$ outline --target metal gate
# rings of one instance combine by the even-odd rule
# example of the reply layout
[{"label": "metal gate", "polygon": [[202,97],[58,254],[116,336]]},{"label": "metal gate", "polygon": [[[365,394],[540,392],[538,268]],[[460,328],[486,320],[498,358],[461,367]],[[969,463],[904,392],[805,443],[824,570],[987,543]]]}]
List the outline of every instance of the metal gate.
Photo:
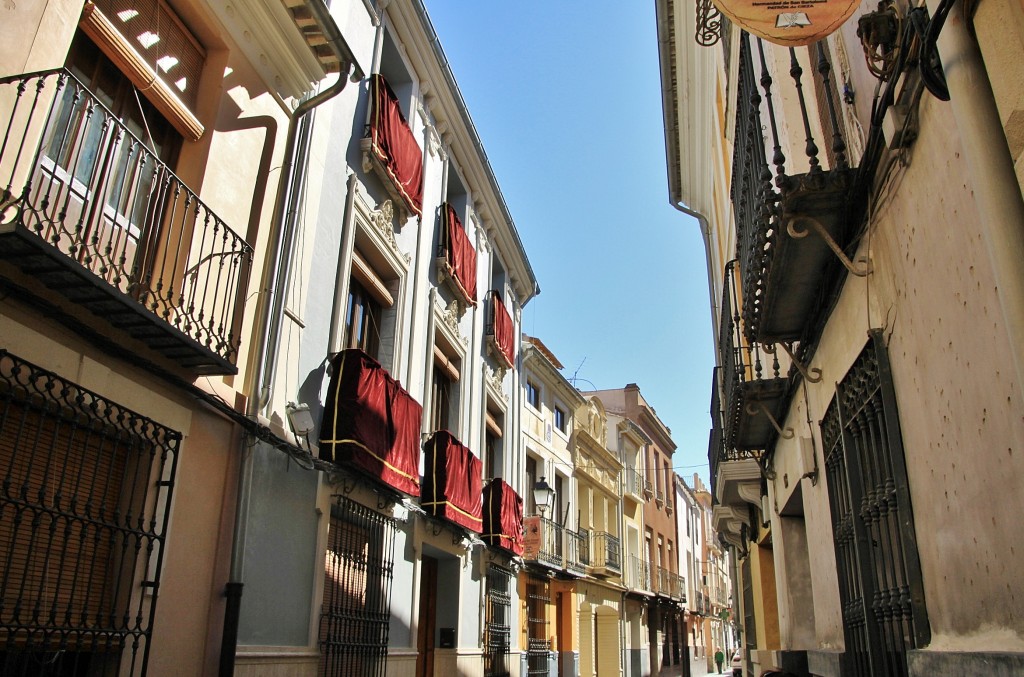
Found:
[{"label": "metal gate", "polygon": [[549,658],[550,644],[548,638],[547,606],[550,598],[549,586],[548,581],[530,577],[527,584],[527,606],[528,640],[527,653],[528,675],[549,675]]},{"label": "metal gate", "polygon": [[930,639],[903,448],[889,361],[880,330],[871,330],[869,342],[838,387],[821,424],[846,641],[846,673],[866,677],[906,677],[908,650],[927,644]]}]

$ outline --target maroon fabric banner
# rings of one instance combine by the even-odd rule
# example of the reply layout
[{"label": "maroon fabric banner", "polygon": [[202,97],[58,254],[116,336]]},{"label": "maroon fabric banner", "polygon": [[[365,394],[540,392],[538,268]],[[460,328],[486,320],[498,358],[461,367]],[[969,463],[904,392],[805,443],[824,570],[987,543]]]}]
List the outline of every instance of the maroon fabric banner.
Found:
[{"label": "maroon fabric banner", "polygon": [[360,350],[350,349],[337,354],[332,361],[333,373],[320,431],[319,458],[341,465],[353,466],[409,496],[419,496],[419,440],[422,418],[422,408],[378,362]]},{"label": "maroon fabric banner", "polygon": [[477,255],[461,222],[450,204],[444,203],[444,210],[447,236],[446,261],[449,269],[449,273],[456,282],[465,300],[471,305],[475,306],[477,301]]},{"label": "maroon fabric banner", "polygon": [[484,513],[483,518],[483,539],[490,545],[500,547],[519,555],[523,555],[523,500],[508,484],[499,478],[494,478],[483,490]]},{"label": "maroon fabric banner", "polygon": [[381,162],[411,211],[417,215],[421,215],[423,198],[422,153],[413,133],[400,109],[396,96],[380,74],[372,74],[371,79],[371,133],[372,151]]},{"label": "maroon fabric banner", "polygon": [[511,318],[498,294],[492,295],[494,338],[501,355],[506,360],[506,367],[511,368],[514,364],[515,353],[513,327]]},{"label": "maroon fabric banner", "polygon": [[435,432],[425,445],[424,482],[420,505],[429,513],[446,519],[477,533],[482,532],[482,462],[448,430]]}]

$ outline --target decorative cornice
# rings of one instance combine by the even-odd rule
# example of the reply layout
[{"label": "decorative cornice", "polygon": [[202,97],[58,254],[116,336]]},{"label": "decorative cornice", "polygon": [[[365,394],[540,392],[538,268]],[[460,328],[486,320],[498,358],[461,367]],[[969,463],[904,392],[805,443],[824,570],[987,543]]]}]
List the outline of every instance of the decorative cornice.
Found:
[{"label": "decorative cornice", "polygon": [[500,366],[493,369],[484,361],[483,366],[485,381],[488,386],[496,396],[506,403],[508,402],[508,397],[503,389],[505,375],[507,374],[506,369]]}]

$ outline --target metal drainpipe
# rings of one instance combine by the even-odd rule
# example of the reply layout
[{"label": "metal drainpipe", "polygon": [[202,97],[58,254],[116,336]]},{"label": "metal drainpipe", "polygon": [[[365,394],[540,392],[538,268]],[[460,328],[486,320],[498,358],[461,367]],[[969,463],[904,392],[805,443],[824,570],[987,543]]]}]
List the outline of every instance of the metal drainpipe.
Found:
[{"label": "metal drainpipe", "polygon": [[[337,81],[328,88],[299,104],[289,120],[274,216],[271,226],[272,249],[264,270],[263,281],[274,279],[274,286],[262,290],[265,296],[273,296],[273,305],[263,303],[259,310],[253,364],[255,368],[247,400],[246,415],[253,420],[270,400],[270,388],[276,369],[276,350],[269,350],[271,343],[276,345],[284,311],[283,289],[290,266],[290,254],[295,228],[295,220],[286,218],[292,213],[300,192],[297,185],[304,177],[295,175],[295,164],[299,141],[298,126],[318,106],[341,93],[349,81],[358,82],[364,74],[322,0],[305,0],[305,5],[326,29],[328,44],[342,65]],[[242,566],[252,469],[252,450],[244,443],[240,462],[229,580],[225,587],[226,604],[218,673],[220,677],[233,677],[242,592]],[[301,141],[308,144],[308,131]]]},{"label": "metal drainpipe", "polygon": [[719,342],[718,329],[719,325],[718,308],[716,300],[715,288],[713,276],[713,266],[710,236],[710,228],[708,218],[701,213],[689,208],[680,201],[674,200],[671,203],[674,208],[683,213],[697,219],[704,243],[706,259],[710,305],[712,316],[711,320],[715,350],[716,365],[718,365],[719,359],[717,348]]},{"label": "metal drainpipe", "polygon": [[[950,102],[972,181],[971,187],[979,212],[981,229],[995,280],[1002,315],[1012,350],[1015,371],[1018,401],[1024,396],[1024,277],[1021,273],[1021,262],[1024,258],[1024,202],[987,72],[976,40],[971,37],[963,11],[964,2],[956,2],[950,12],[937,44],[950,95]],[[934,11],[939,2],[932,0],[930,11]]]}]

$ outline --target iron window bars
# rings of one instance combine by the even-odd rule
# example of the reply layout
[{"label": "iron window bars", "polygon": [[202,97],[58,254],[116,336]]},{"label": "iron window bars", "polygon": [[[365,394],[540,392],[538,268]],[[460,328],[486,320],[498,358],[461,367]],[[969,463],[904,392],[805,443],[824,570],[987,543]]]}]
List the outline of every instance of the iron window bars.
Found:
[{"label": "iron window bars", "polygon": [[548,632],[547,607],[550,597],[550,590],[548,581],[537,578],[529,577],[527,584],[527,624],[528,634],[527,657],[527,675],[549,675],[549,659],[550,643],[548,639]]},{"label": "iron window bars", "polygon": [[511,629],[511,610],[512,596],[511,591],[513,576],[511,571],[492,562],[488,568],[486,583],[485,635],[484,640],[484,677],[509,677],[511,668],[509,662]]},{"label": "iron window bars", "polygon": [[0,603],[0,675],[39,674],[69,675],[118,674],[140,677],[146,674],[171,498],[181,434],[0,349]]},{"label": "iron window bars", "polygon": [[881,330],[872,330],[866,347],[840,383],[821,423],[838,574],[846,641],[846,668],[851,675],[907,676],[907,651],[928,644],[930,637],[903,447],[891,371]]},{"label": "iron window bars", "polygon": [[396,524],[394,520],[343,496],[338,496],[336,505],[332,505],[326,557],[325,589],[320,618],[319,639],[321,658],[318,675],[322,677],[383,677],[386,673]]}]

